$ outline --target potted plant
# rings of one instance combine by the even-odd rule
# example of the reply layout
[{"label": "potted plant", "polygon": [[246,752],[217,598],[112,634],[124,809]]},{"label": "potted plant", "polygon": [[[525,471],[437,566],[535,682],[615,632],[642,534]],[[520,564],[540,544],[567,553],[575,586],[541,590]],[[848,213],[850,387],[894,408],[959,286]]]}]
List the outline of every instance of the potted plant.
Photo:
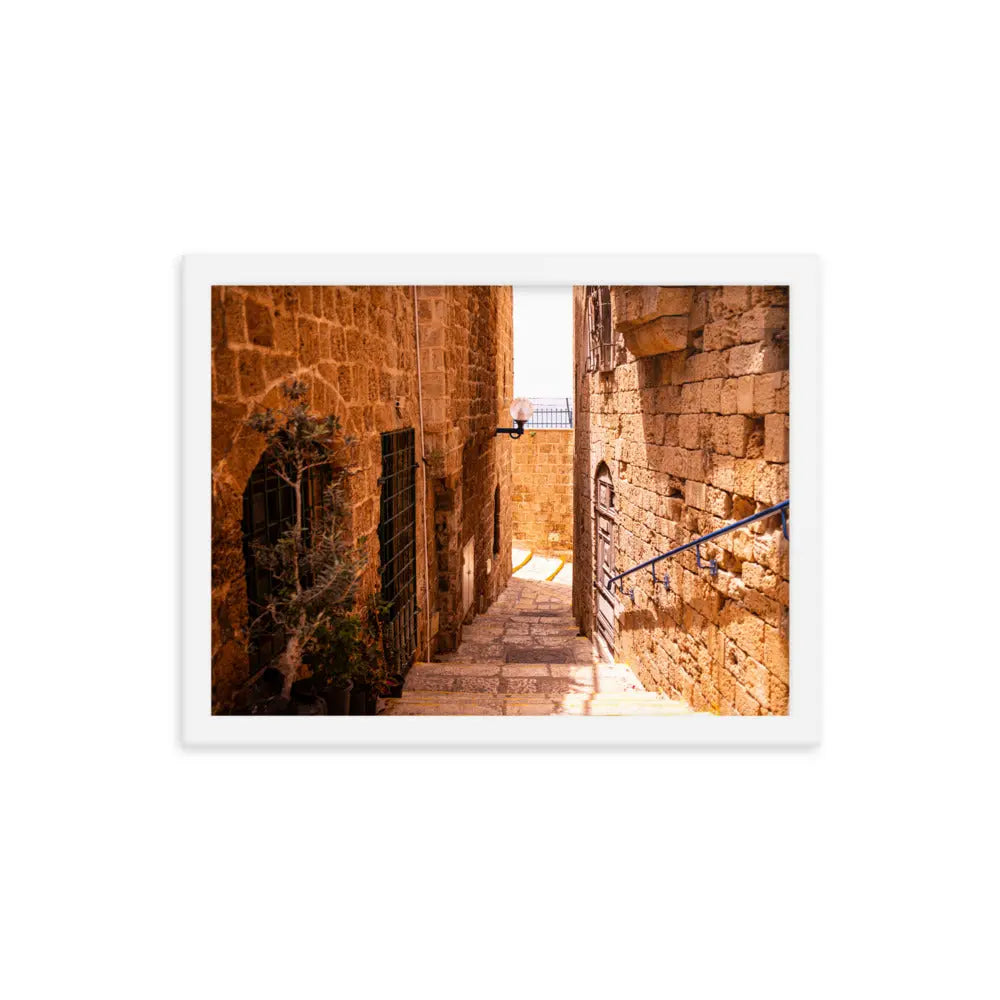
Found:
[{"label": "potted plant", "polygon": [[352,611],[345,611],[334,616],[319,629],[311,641],[307,659],[318,690],[326,702],[328,715],[350,715],[350,706],[357,667],[358,634],[360,629],[358,615]]},{"label": "potted plant", "polygon": [[402,681],[386,662],[382,624],[389,607],[380,599],[372,598],[360,616],[355,671],[355,694],[352,698],[351,713],[375,715],[378,697],[384,697]]},{"label": "potted plant", "polygon": [[[337,416],[318,417],[310,412],[305,402],[307,386],[297,379],[284,386],[285,406],[254,413],[246,423],[264,436],[278,476],[290,486],[293,499],[290,525],[274,543],[254,542],[252,548],[257,564],[270,572],[273,587],[251,629],[265,623],[285,636],[284,650],[244,686],[244,701],[250,700],[250,711],[280,712],[293,710],[293,694],[304,693],[300,681],[312,674],[311,693],[305,692],[306,700],[321,696],[330,708],[345,714],[356,664],[357,626],[354,608],[359,577],[366,564],[364,537],[355,539],[346,527],[343,504],[347,472],[334,458],[339,447],[353,442],[342,434]],[[273,678],[262,705],[252,705],[264,675]],[[306,511],[306,494],[321,492],[321,501]]]}]

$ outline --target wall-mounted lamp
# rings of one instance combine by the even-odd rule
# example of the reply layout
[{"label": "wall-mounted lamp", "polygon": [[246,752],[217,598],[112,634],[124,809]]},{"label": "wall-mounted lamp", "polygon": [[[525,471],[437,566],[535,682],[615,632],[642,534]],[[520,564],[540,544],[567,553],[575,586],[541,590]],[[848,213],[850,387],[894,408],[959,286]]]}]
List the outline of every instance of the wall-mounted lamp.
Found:
[{"label": "wall-mounted lamp", "polygon": [[508,434],[512,439],[516,439],[523,435],[526,422],[532,417],[534,407],[530,399],[524,398],[515,398],[512,403],[509,411],[516,426],[507,428],[499,427],[495,430],[495,435]]}]

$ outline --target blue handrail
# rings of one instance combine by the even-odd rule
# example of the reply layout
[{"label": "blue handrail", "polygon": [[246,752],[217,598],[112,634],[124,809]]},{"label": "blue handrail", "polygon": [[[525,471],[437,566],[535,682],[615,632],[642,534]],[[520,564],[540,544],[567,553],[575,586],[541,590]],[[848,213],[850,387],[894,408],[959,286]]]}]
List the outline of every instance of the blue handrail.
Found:
[{"label": "blue handrail", "polygon": [[[710,540],[755,521],[780,513],[784,538],[788,539],[787,513],[790,501],[786,500],[709,533],[660,555],[654,557],[610,578],[605,586],[608,591],[624,577],[646,568],[652,568],[653,582],[662,582],[669,590],[669,581],[665,574],[662,580],[657,581],[655,564],[695,547],[698,568],[703,568],[700,552],[700,545]],[[707,565],[714,577],[717,573],[717,562],[713,558]]]}]

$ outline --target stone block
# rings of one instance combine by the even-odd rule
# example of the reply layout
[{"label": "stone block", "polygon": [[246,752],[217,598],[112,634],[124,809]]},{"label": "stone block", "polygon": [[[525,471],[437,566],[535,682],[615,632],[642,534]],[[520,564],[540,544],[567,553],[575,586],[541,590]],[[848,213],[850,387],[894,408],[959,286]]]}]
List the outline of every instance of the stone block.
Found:
[{"label": "stone block", "polygon": [[724,665],[720,665],[716,673],[716,681],[719,692],[723,700],[732,702],[735,698],[735,691],[736,679],[733,675]]},{"label": "stone block", "polygon": [[745,561],[742,565],[742,577],[747,586],[763,594],[777,598],[779,581],[777,575],[770,570],[752,561]]},{"label": "stone block", "polygon": [[743,659],[740,680],[749,695],[763,707],[769,707],[770,682],[771,678],[764,665],[752,657],[748,656]]},{"label": "stone block", "polygon": [[692,306],[694,288],[687,286],[614,286],[611,291],[613,322],[615,329],[624,333],[662,317],[683,317],[686,330],[688,314]]},{"label": "stone block", "polygon": [[788,642],[779,629],[765,624],[763,663],[776,678],[788,684],[789,675]]},{"label": "stone block", "polygon": [[723,633],[748,655],[758,660],[764,660],[764,635],[765,623],[752,614],[746,607],[734,601],[730,601],[722,610],[719,623]]},{"label": "stone block", "polygon": [[225,311],[223,291],[223,286],[212,286],[211,291],[211,344],[213,352],[219,347],[225,345]]},{"label": "stone block", "polygon": [[683,385],[681,389],[681,411],[686,414],[702,412],[702,384],[696,382]]},{"label": "stone block", "polygon": [[287,353],[293,353],[298,351],[298,338],[293,315],[283,310],[278,310],[273,320],[273,345],[276,350]]},{"label": "stone block", "polygon": [[250,343],[264,347],[272,347],[274,343],[274,326],[270,308],[255,301],[251,298],[246,299],[245,308],[246,327]]},{"label": "stone block", "polygon": [[688,346],[688,322],[686,316],[663,316],[642,324],[621,331],[625,347],[636,359],[683,350]]},{"label": "stone block", "polygon": [[718,351],[727,349],[738,343],[736,326],[730,318],[718,320],[705,324],[703,346],[705,351]]},{"label": "stone block", "polygon": [[701,397],[700,404],[702,412],[709,413],[721,413],[721,396],[724,380],[720,378],[706,381],[700,384],[701,390]]},{"label": "stone block", "polygon": [[757,305],[739,316],[737,326],[737,338],[740,343],[748,343],[769,340],[777,334],[787,331],[788,315],[787,307],[767,305]]},{"label": "stone block", "polygon": [[688,313],[689,329],[696,330],[704,327],[708,319],[707,300],[707,295],[705,289],[695,288],[693,292],[690,309]]},{"label": "stone block", "polygon": [[700,509],[704,509],[704,500],[706,487],[704,483],[691,481],[686,481],[684,488],[684,499],[686,504],[696,507]]},{"label": "stone block", "polygon": [[768,507],[789,498],[789,473],[787,464],[759,463],[755,480],[753,496]]},{"label": "stone block", "polygon": [[788,286],[751,286],[751,306],[762,305],[781,305],[787,311],[789,300],[789,291]]},{"label": "stone block", "polygon": [[651,405],[654,411],[669,414],[677,414],[681,412],[682,387],[678,385],[659,386],[653,391]]},{"label": "stone block", "polygon": [[779,394],[783,380],[787,378],[787,373],[774,372],[761,375],[754,376],[753,395],[753,412],[760,415],[764,415],[779,411]]},{"label": "stone block", "polygon": [[724,418],[719,418],[725,422],[726,430],[726,446],[723,450],[730,455],[741,457],[746,455],[749,437],[752,430],[752,422],[746,416],[734,415]]},{"label": "stone block", "polygon": [[738,376],[780,371],[788,368],[788,356],[787,347],[777,344],[752,343],[734,347],[724,353],[727,359],[727,372],[733,376]]},{"label": "stone block", "polygon": [[296,325],[298,336],[298,350],[300,362],[306,366],[312,365],[320,360],[320,355],[318,331],[318,324],[316,320],[308,317],[299,316]]},{"label": "stone block", "polygon": [[237,365],[239,374],[240,392],[244,398],[255,397],[263,392],[265,384],[263,361],[262,355],[255,351],[245,350],[238,353]]},{"label": "stone block", "polygon": [[789,689],[787,683],[772,675],[769,676],[769,687],[768,708],[770,713],[777,715],[787,715],[789,706]]},{"label": "stone block", "polygon": [[700,438],[699,434],[700,420],[698,414],[681,414],[678,418],[678,442],[681,447],[694,449],[700,447]]},{"label": "stone block", "polygon": [[718,351],[694,353],[684,361],[682,382],[696,382],[725,377],[728,371],[727,353]]},{"label": "stone block", "polygon": [[686,481],[685,486],[685,502],[689,505],[721,518],[728,518],[731,512],[731,496],[726,492],[700,482]]},{"label": "stone block", "polygon": [[783,414],[776,413],[766,415],[765,424],[764,459],[769,462],[784,463],[788,461],[789,452],[788,431],[788,417]]},{"label": "stone block", "polygon": [[211,414],[212,462],[213,466],[217,464],[229,454],[234,441],[241,429],[247,413],[247,408],[243,403],[237,402],[225,403],[213,400]]},{"label": "stone block", "polygon": [[707,476],[708,482],[718,489],[733,492],[736,485],[736,461],[732,456],[718,455],[712,455],[708,463]]},{"label": "stone block", "polygon": [[264,367],[265,379],[268,384],[292,374],[297,369],[297,361],[294,355],[268,352],[264,356]]},{"label": "stone block", "polygon": [[737,412],[737,399],[738,379],[732,378],[727,380],[723,381],[720,392],[719,413],[724,414],[733,414]]},{"label": "stone block", "polygon": [[247,337],[243,297],[234,289],[226,287],[223,296],[224,306],[223,310],[226,342],[231,345],[237,345],[246,343]]},{"label": "stone block", "polygon": [[215,399],[236,398],[239,394],[239,386],[237,374],[236,354],[224,346],[219,346],[213,353],[213,391]]},{"label": "stone block", "polygon": [[751,286],[721,286],[721,307],[724,312],[729,313],[740,312],[749,308],[751,300]]},{"label": "stone block", "polygon": [[760,463],[754,460],[746,459],[737,459],[734,463],[734,492],[749,497],[754,496],[755,486],[757,473]]},{"label": "stone block", "polygon": [[779,412],[789,413],[790,395],[789,376],[786,371],[781,374],[781,383],[780,387],[775,394],[775,410]]},{"label": "stone block", "polygon": [[755,615],[769,625],[773,627],[780,627],[782,612],[781,605],[773,599],[753,590],[747,590],[744,597],[743,602],[748,611]]},{"label": "stone block", "polygon": [[746,690],[743,686],[737,683],[736,687],[735,704],[737,714],[745,716],[760,714],[760,706]]}]

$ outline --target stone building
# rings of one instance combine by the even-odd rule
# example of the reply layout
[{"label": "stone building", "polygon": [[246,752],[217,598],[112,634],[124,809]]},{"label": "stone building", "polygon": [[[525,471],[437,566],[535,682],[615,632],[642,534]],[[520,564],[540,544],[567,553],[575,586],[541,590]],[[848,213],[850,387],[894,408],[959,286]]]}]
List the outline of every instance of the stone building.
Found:
[{"label": "stone building", "polygon": [[573,489],[573,430],[569,428],[541,428],[528,431],[513,450],[513,537],[517,543],[538,554],[572,558]]},{"label": "stone building", "polygon": [[[417,652],[455,649],[465,620],[486,608],[505,587],[511,571],[511,440],[493,433],[507,421],[513,382],[512,295],[510,287],[225,287],[212,289],[212,711],[223,710],[250,674],[252,657],[263,655],[248,643],[248,598],[260,583],[246,539],[278,530],[283,510],[279,483],[269,472],[263,438],[244,423],[255,410],[280,404],[282,386],[293,377],[307,383],[311,408],[319,415],[336,414],[355,441],[349,448],[348,518],[353,535],[365,538],[369,559],[359,590],[362,596],[391,590],[394,601],[393,637],[404,665]],[[391,567],[382,562],[383,548],[392,553]]]},{"label": "stone building", "polygon": [[729,714],[786,714],[788,710],[788,547],[778,515],[758,521],[657,565],[657,583],[648,568],[624,579],[621,591],[609,592],[603,583],[619,572],[788,498],[788,289],[784,287],[585,287],[574,288],[575,387],[577,416],[574,471],[574,615],[584,631],[633,668],[646,687],[682,697],[693,709]]}]

